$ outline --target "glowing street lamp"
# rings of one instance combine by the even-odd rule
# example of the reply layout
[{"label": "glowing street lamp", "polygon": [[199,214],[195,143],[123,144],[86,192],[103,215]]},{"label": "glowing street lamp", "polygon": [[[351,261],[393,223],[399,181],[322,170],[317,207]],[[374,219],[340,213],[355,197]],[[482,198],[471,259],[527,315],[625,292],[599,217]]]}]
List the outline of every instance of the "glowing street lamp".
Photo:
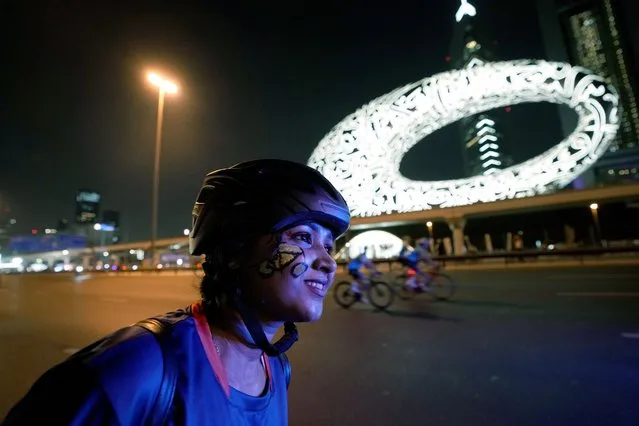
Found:
[{"label": "glowing street lamp", "polygon": [[168,93],[173,94],[177,93],[178,89],[177,85],[169,80],[165,79],[159,75],[155,73],[149,73],[147,77],[149,82],[158,87],[162,91]]},{"label": "glowing street lamp", "polygon": [[477,13],[476,8],[472,4],[468,3],[468,0],[461,0],[461,4],[457,11],[455,15],[455,19],[458,24],[462,20],[464,16],[474,17]]},{"label": "glowing street lamp", "polygon": [[156,260],[156,245],[157,233],[158,211],[159,185],[161,144],[164,104],[164,98],[166,93],[173,94],[177,94],[178,88],[176,84],[154,72],[150,72],[147,76],[149,82],[158,88],[158,108],[156,134],[154,167],[153,182],[152,205],[151,232],[151,243],[150,248],[151,258],[154,265],[158,263]]},{"label": "glowing street lamp", "polygon": [[190,230],[188,229],[184,229],[183,234],[185,236],[189,236],[190,232]]},{"label": "glowing street lamp", "polygon": [[593,203],[589,205],[591,212],[595,226],[595,230],[596,234],[595,237],[598,244],[599,245],[601,245],[601,234],[600,223],[598,213],[598,209],[599,207],[597,203]]},{"label": "glowing street lamp", "polygon": [[428,235],[430,242],[429,246],[431,253],[434,251],[433,242],[434,244],[433,226],[433,222],[431,221],[427,221],[426,225],[428,229],[429,235]]}]

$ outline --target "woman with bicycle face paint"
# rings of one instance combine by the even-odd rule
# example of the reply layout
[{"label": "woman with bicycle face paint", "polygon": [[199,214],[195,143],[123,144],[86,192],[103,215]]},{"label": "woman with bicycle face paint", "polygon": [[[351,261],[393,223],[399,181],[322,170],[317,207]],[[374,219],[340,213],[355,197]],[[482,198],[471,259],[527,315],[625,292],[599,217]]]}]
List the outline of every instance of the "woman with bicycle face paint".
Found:
[{"label": "woman with bicycle face paint", "polygon": [[[347,230],[350,218],[348,206],[337,190],[318,172],[304,165],[281,160],[255,160],[210,173],[206,177],[193,209],[193,223],[189,244],[192,256],[202,256],[204,275],[200,287],[201,299],[191,306],[152,319],[168,325],[162,333],[155,335],[138,326],[127,327],[102,339],[46,373],[28,394],[9,414],[3,425],[39,424],[38,415],[45,411],[51,424],[87,424],[248,425],[279,426],[288,424],[287,390],[288,362],[283,353],[299,338],[294,322],[313,322],[321,318],[325,296],[335,277],[336,264],[331,255],[335,239]],[[285,334],[276,342],[271,342],[283,323]],[[163,414],[157,422],[157,413]]]},{"label": "woman with bicycle face paint", "polygon": [[261,237],[249,255],[259,262],[242,276],[242,280],[251,283],[248,295],[252,300],[260,302],[255,306],[261,317],[266,320],[298,322],[315,322],[321,317],[324,299],[335,277],[336,264],[331,255],[334,244],[333,232],[323,225],[309,221],[291,227],[275,236]]}]

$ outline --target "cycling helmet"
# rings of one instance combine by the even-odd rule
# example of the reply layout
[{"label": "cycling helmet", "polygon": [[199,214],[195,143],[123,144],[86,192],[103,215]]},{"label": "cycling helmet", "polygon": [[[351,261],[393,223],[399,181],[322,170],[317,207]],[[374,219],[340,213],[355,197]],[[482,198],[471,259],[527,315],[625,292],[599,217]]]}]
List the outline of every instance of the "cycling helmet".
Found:
[{"label": "cycling helmet", "polygon": [[[195,256],[209,254],[213,247],[249,237],[278,232],[304,221],[311,220],[322,224],[331,230],[336,238],[343,234],[349,228],[350,214],[346,201],[327,179],[314,169],[298,163],[274,159],[263,159],[240,163],[228,168],[213,171],[206,176],[194,206],[192,228],[189,238],[190,253]],[[229,294],[256,345],[272,357],[288,350],[298,338],[297,328],[293,322],[285,322],[285,334],[278,342],[271,344],[266,337],[257,314],[248,307],[239,292],[234,291]]]},{"label": "cycling helmet", "polygon": [[430,245],[430,243],[428,239],[426,238],[421,238],[417,241],[418,245],[419,245],[424,248],[428,248]]},{"label": "cycling helmet", "polygon": [[322,224],[332,230],[336,239],[348,229],[350,218],[349,208],[345,200],[329,181],[317,171],[305,165],[285,160],[264,159],[240,163],[229,168],[217,170],[208,174],[197,197],[193,211],[193,221],[189,241],[191,255],[203,255],[217,241],[223,241],[227,238],[237,238],[238,229],[255,235],[280,231],[297,223],[307,220],[312,220]]}]

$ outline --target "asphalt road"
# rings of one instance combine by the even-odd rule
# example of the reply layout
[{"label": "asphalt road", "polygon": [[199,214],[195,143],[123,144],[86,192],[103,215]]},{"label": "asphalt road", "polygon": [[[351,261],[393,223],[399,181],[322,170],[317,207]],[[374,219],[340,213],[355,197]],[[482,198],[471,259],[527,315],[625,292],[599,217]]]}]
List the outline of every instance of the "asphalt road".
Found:
[{"label": "asphalt road", "polygon": [[[639,425],[639,267],[608,267],[604,268],[461,272],[452,273],[460,285],[454,303],[434,303],[426,297],[395,304],[389,313],[379,313],[362,304],[345,311],[327,299],[324,317],[319,323],[301,326],[301,339],[290,353],[294,371],[290,391],[290,425],[488,425],[492,426],[557,425]],[[39,276],[0,276],[0,419],[40,374],[72,352],[115,329],[146,317],[187,305],[197,296],[195,276],[95,277],[78,283],[70,276],[43,275]]]}]

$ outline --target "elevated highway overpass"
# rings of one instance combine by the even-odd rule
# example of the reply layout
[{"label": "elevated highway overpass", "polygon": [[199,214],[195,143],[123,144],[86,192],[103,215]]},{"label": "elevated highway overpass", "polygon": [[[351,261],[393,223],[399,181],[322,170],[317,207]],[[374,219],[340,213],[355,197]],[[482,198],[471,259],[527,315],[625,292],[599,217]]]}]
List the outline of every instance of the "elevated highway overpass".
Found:
[{"label": "elevated highway overpass", "polygon": [[[115,257],[115,255],[132,251],[146,251],[150,249],[151,241],[139,241],[137,242],[124,243],[90,247],[78,249],[66,249],[41,253],[19,254],[12,256],[6,256],[5,261],[9,262],[13,259],[20,258],[21,264],[26,265],[35,262],[43,262],[52,265],[58,261],[63,261],[70,264],[73,260],[79,260],[84,267],[89,266],[91,258],[98,258],[104,253],[109,253],[108,257]],[[185,248],[188,244],[188,237],[181,236],[156,240],[156,245],[160,250],[175,247]]]},{"label": "elevated highway overpass", "polygon": [[438,220],[443,220],[447,222],[453,234],[453,246],[455,254],[462,254],[464,243],[464,229],[467,219],[516,213],[549,210],[574,206],[588,206],[592,203],[600,203],[616,201],[625,201],[636,205],[639,198],[639,184],[628,184],[628,185],[605,187],[580,190],[565,190],[552,194],[512,199],[486,203],[479,203],[465,206],[433,209],[414,212],[396,213],[379,216],[353,218],[351,229],[356,230],[389,227]]},{"label": "elevated highway overpass", "polygon": [[414,212],[396,213],[379,216],[352,218],[351,229],[356,230],[394,226],[434,220],[444,220],[448,222],[453,222],[469,218],[502,215],[520,212],[527,212],[549,210],[560,207],[566,207],[582,205],[587,206],[592,203],[597,203],[626,200],[630,202],[639,199],[639,184],[579,190],[567,190],[552,194],[498,201],[487,203],[481,203],[465,206],[433,209]]},{"label": "elevated highway overpass", "polygon": [[[593,202],[600,203],[616,201],[636,202],[639,198],[639,184],[626,185],[579,190],[566,190],[552,194],[529,197],[486,203],[480,203],[461,207],[443,208],[403,213],[396,213],[379,216],[353,218],[351,229],[358,230],[387,227],[417,223],[423,223],[434,220],[445,220],[449,225],[453,233],[453,244],[455,254],[461,254],[464,242],[463,231],[467,219],[481,217],[510,214],[518,212],[525,212],[549,210],[561,207],[577,206],[581,205],[586,206]],[[151,246],[151,241],[137,241],[89,248],[23,255],[25,262],[30,262],[41,259],[51,263],[56,260],[78,257],[88,258],[105,251],[111,253],[126,252],[130,250],[140,250],[147,251]],[[184,236],[156,240],[157,248],[184,247],[188,244],[188,238]]]}]

